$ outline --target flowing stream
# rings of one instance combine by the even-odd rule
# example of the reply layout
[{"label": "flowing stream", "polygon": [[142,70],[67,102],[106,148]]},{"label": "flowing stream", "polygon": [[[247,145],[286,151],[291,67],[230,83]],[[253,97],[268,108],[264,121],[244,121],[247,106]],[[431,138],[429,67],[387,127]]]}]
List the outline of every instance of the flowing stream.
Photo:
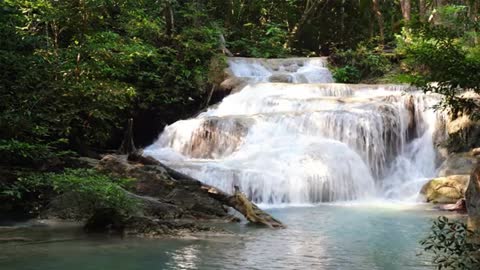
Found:
[{"label": "flowing stream", "polygon": [[326,58],[261,60],[241,58],[231,58],[230,69],[233,75],[249,82],[242,90],[227,97],[219,104],[210,108],[195,118],[179,121],[165,128],[159,139],[144,152],[181,171],[209,184],[230,192],[237,186],[257,203],[272,205],[287,204],[304,204],[324,202],[360,200],[364,201],[377,200],[415,201],[422,184],[436,174],[436,151],[433,142],[444,137],[443,115],[435,112],[432,108],[438,100],[437,96],[427,95],[403,85],[349,85],[332,83],[332,75],[326,67]]}]

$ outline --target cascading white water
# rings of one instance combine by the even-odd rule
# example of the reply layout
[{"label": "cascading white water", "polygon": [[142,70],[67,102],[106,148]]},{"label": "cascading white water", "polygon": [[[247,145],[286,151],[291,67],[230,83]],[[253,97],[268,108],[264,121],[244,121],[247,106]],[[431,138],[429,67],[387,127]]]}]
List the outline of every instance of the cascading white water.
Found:
[{"label": "cascading white water", "polygon": [[281,80],[282,82],[295,83],[328,83],[333,82],[333,78],[326,65],[324,58],[311,58],[307,59],[303,58],[277,59],[269,59],[265,60],[246,58],[233,58],[229,61],[230,69],[235,77],[249,78],[253,82],[264,82]]},{"label": "cascading white water", "polygon": [[[209,184],[230,192],[236,184],[254,201],[268,204],[356,200],[374,198],[385,198],[399,200],[410,199],[419,191],[426,178],[436,176],[434,137],[436,133],[442,133],[442,116],[431,109],[439,97],[410,90],[407,86],[384,85],[348,85],[331,83],[332,77],[326,66],[324,58],[275,60],[256,60],[241,58],[230,60],[230,69],[235,76],[251,78],[250,83],[241,91],[227,97],[217,106],[212,108],[193,119],[179,121],[165,128],[157,142],[147,148],[145,152],[181,171]],[[267,83],[283,75],[283,79],[292,83]]]}]

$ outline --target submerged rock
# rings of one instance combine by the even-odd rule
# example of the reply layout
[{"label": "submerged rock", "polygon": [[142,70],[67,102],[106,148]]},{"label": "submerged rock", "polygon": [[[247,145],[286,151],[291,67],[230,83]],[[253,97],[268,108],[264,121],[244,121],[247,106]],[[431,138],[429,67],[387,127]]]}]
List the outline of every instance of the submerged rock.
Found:
[{"label": "submerged rock", "polygon": [[89,233],[114,233],[153,238],[167,236],[174,236],[199,232],[212,231],[220,231],[219,229],[208,226],[201,225],[192,220],[162,219],[149,216],[124,216],[120,214],[112,209],[100,209],[89,219],[84,227],[85,231]]},{"label": "submerged rock", "polygon": [[113,209],[100,209],[95,212],[93,216],[89,218],[84,226],[84,230],[91,233],[94,232],[108,232],[106,231],[115,232],[122,232],[125,225],[124,218],[125,217]]},{"label": "submerged rock", "polygon": [[428,202],[446,204],[456,204],[459,200],[464,198],[466,189],[469,181],[469,175],[452,175],[447,177],[441,177],[430,180],[429,182],[422,187],[421,192],[426,198],[427,203]]},{"label": "submerged rock", "polygon": [[277,83],[292,83],[293,81],[293,77],[288,73],[277,73],[272,75],[268,78],[269,83],[270,82]]},{"label": "submerged rock", "polygon": [[123,231],[123,235],[132,235],[152,238],[157,237],[161,237],[166,235],[171,236],[179,236],[181,235],[199,232],[212,232],[223,231],[223,230],[209,226],[201,225],[193,221],[183,220],[168,220],[154,219],[147,217],[131,217],[125,221],[125,227]]}]

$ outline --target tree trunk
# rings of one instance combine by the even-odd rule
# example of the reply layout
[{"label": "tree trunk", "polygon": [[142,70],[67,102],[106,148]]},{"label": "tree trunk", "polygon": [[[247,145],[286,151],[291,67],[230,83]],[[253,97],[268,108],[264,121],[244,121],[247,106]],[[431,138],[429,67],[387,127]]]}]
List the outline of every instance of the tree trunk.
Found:
[{"label": "tree trunk", "polygon": [[295,42],[295,40],[296,42],[303,31],[304,27],[307,23],[311,17],[311,16],[315,14],[319,7],[322,0],[307,0],[306,4],[305,9],[300,19],[295,25],[289,35],[288,41],[287,45],[288,44],[291,48]]},{"label": "tree trunk", "polygon": [[384,21],[383,16],[381,12],[379,4],[379,0],[372,0],[372,6],[375,17],[376,18],[379,30],[379,33],[380,39],[383,45],[383,43],[385,38],[384,35]]},{"label": "tree trunk", "polygon": [[473,1],[471,1],[469,5],[469,13],[471,20],[476,22],[478,21],[479,13],[480,2],[477,0]]},{"label": "tree trunk", "polygon": [[442,7],[444,3],[444,0],[435,0],[435,4],[436,8]]},{"label": "tree trunk", "polygon": [[134,144],[133,135],[133,120],[131,117],[128,121],[127,130],[125,131],[124,138],[120,147],[118,151],[119,154],[128,154],[132,153],[136,151],[136,148]]},{"label": "tree trunk", "polygon": [[419,17],[421,22],[425,22],[426,18],[426,0],[419,0]]},{"label": "tree trunk", "polygon": [[411,1],[409,0],[401,0],[400,3],[402,14],[403,18],[405,22],[409,22],[411,18]]},{"label": "tree trunk", "polygon": [[174,19],[174,15],[172,7],[170,2],[168,1],[167,0],[166,6],[164,10],[164,14],[166,25],[166,34],[168,37],[172,37],[175,28]]}]

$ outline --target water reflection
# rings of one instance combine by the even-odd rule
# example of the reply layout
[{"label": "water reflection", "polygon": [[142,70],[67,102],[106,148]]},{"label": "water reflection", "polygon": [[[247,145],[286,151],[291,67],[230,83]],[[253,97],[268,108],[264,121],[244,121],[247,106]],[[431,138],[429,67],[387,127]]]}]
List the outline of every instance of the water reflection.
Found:
[{"label": "water reflection", "polygon": [[198,269],[197,264],[199,259],[198,256],[200,252],[198,245],[189,245],[173,252],[167,252],[172,258],[171,262],[166,265],[173,269],[177,269],[181,270],[188,269]]}]

